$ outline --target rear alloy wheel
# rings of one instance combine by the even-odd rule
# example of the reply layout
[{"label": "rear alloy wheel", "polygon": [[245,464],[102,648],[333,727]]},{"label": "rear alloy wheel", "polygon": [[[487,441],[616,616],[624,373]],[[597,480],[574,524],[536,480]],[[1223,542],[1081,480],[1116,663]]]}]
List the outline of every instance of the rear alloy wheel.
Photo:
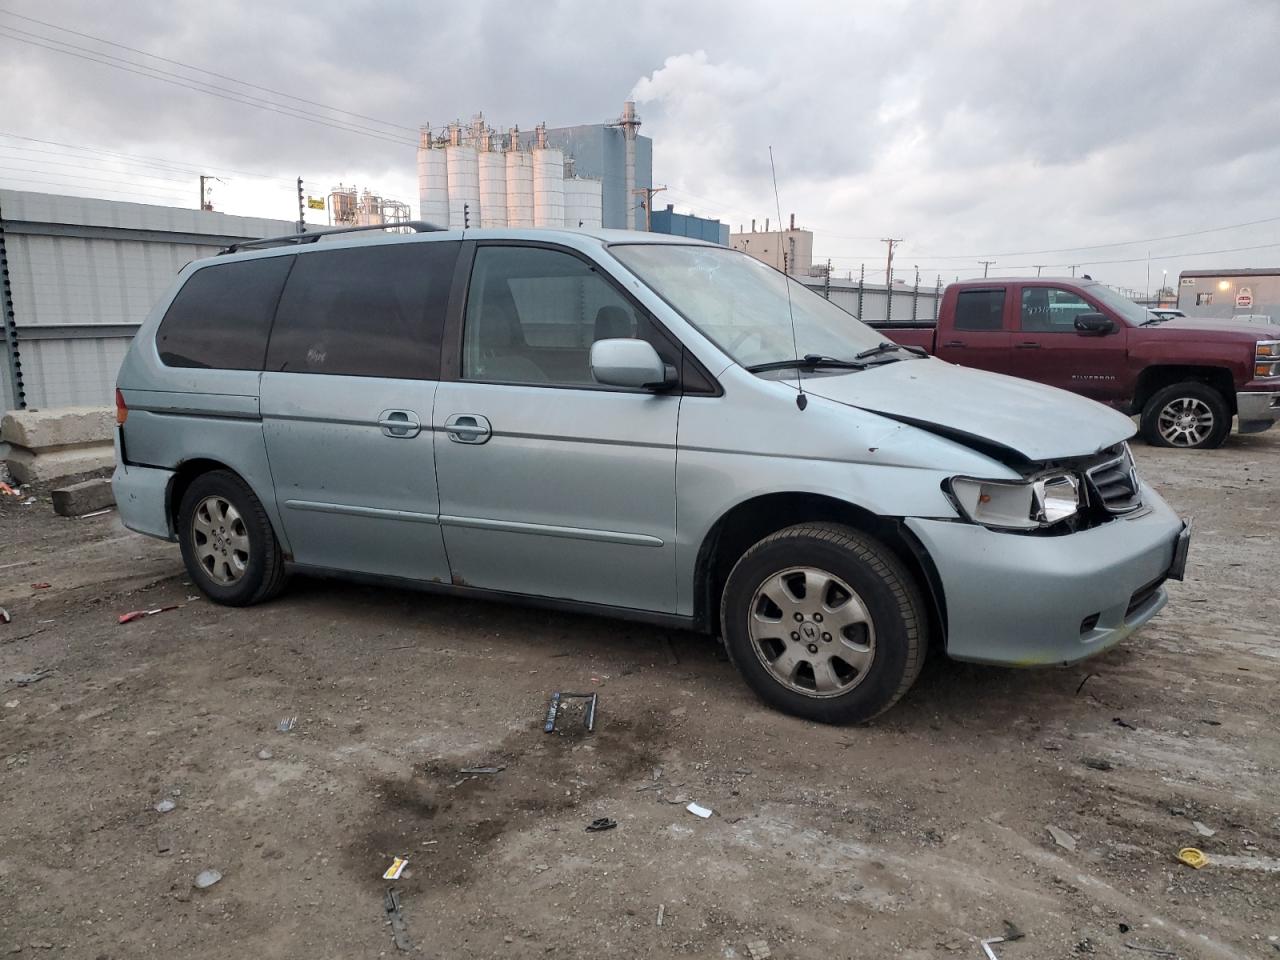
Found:
[{"label": "rear alloy wheel", "polygon": [[217,470],[198,476],[185,491],[178,511],[177,526],[183,558],[193,582],[213,601],[232,606],[245,606],[271,598],[282,589],[286,572],[283,554],[262,504],[247,484],[231,471]]},{"label": "rear alloy wheel", "polygon": [[1142,435],[1151,445],[1184,449],[1211,449],[1220,446],[1229,432],[1231,424],[1230,410],[1219,392],[1200,382],[1186,381],[1162,389],[1152,396],[1144,408],[1141,423]]},{"label": "rear alloy wheel", "polygon": [[895,703],[918,677],[927,645],[924,601],[913,578],[887,546],[843,525],[814,523],[789,527],[760,541],[739,560],[726,582],[721,615],[726,647],[746,681],[762,698],[783,711],[821,722],[848,723],[869,720]]}]

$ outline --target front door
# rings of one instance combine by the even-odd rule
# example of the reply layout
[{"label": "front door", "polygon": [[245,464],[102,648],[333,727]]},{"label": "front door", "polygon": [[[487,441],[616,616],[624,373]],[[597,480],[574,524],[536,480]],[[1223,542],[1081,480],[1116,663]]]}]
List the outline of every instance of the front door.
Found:
[{"label": "front door", "polygon": [[1012,374],[1075,392],[1104,403],[1117,403],[1126,399],[1123,389],[1126,359],[1125,334],[1127,328],[1120,324],[1109,335],[1083,334],[1075,329],[1075,318],[1082,313],[1104,312],[1075,291],[1044,283],[1021,285],[1017,329],[1013,336]]},{"label": "front door", "polygon": [[459,351],[455,377],[440,382],[433,419],[442,529],[454,583],[520,594],[660,612],[675,611],[675,446],[680,395],[597,386],[591,375],[588,352],[595,339],[638,337],[651,341],[668,362],[676,363],[671,344],[653,327],[647,314],[586,259],[565,250],[538,246],[492,244],[476,248],[459,343],[445,348]]},{"label": "front door", "polygon": [[262,419],[279,510],[297,562],[317,567],[427,581],[445,581],[449,573],[440,530],[431,418],[439,370],[439,351],[450,280],[460,244],[448,241],[372,242],[348,248],[299,255],[280,301],[261,384]]}]

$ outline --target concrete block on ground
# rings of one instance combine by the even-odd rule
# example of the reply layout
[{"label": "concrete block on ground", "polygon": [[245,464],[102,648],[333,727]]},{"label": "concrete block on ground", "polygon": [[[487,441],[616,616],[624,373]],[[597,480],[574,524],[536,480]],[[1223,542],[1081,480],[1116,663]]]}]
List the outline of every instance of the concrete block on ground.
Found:
[{"label": "concrete block on ground", "polygon": [[38,410],[16,410],[6,413],[0,423],[0,441],[8,445],[5,463],[13,479],[22,484],[47,482],[78,474],[97,472],[111,467],[114,461],[113,435],[114,411],[108,407],[64,407]]},{"label": "concrete block on ground", "polygon": [[0,440],[31,450],[37,450],[111,442],[115,421],[114,408],[81,406],[31,410],[13,410],[5,414],[0,424]]},{"label": "concrete block on ground", "polygon": [[88,480],[53,490],[51,495],[55,513],[67,517],[75,517],[113,506],[115,502],[110,481],[104,478]]}]

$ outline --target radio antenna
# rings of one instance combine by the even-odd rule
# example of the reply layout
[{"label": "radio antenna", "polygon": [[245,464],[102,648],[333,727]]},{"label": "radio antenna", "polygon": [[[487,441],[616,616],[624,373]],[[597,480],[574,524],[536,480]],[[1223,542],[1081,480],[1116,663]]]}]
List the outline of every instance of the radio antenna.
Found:
[{"label": "radio antenna", "polygon": [[[790,279],[787,268],[785,249],[783,255],[783,272],[794,352],[796,363],[796,377],[798,393],[796,400],[797,407],[802,411],[807,407],[807,397],[804,391],[800,367],[800,359],[797,342],[795,322],[790,290]],[[783,230],[780,204],[772,146],[768,147],[769,153],[772,178],[779,229],[781,239]]]}]

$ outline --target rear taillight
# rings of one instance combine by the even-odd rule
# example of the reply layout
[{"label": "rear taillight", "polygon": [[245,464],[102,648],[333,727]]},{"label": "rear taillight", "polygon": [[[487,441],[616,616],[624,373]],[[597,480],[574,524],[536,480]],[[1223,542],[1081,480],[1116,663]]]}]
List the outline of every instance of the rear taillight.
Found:
[{"label": "rear taillight", "polygon": [[121,391],[117,388],[115,391],[116,417],[117,425],[124,425],[128,416],[128,408]]}]

